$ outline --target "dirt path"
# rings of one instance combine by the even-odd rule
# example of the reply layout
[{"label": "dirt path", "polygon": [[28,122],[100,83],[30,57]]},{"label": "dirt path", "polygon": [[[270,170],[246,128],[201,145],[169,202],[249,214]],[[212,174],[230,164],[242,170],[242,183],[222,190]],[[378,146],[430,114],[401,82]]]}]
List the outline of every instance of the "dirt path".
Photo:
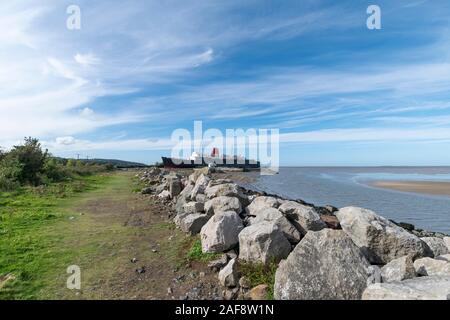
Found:
[{"label": "dirt path", "polygon": [[[186,254],[194,240],[176,229],[168,217],[168,207],[148,196],[132,192],[134,172],[121,172],[114,176],[109,184],[100,190],[88,193],[74,205],[66,209],[70,222],[69,230],[62,240],[67,249],[77,251],[77,259],[72,263],[81,267],[82,291],[72,291],[61,286],[50,293],[49,298],[55,299],[214,299],[220,296],[216,275],[209,271],[203,263],[187,263]],[[59,283],[65,283],[66,275],[62,274]]]}]

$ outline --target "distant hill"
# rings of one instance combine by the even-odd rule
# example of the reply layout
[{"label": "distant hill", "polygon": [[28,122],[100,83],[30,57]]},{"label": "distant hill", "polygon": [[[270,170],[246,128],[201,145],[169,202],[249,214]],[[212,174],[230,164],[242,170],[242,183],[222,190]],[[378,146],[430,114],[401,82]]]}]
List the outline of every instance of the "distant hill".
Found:
[{"label": "distant hill", "polygon": [[87,159],[81,160],[80,158],[81,161],[89,163],[105,164],[109,164],[113,165],[118,168],[137,168],[148,167],[149,165],[144,164],[140,163],[127,161],[114,159]]},{"label": "distant hill", "polygon": [[[92,159],[80,159],[78,160],[84,163],[93,163],[103,165],[110,164],[118,168],[141,168],[148,167],[150,166],[142,163],[140,163],[127,161],[114,159],[99,159],[96,158]],[[58,158],[57,159],[66,160],[68,159]]]}]

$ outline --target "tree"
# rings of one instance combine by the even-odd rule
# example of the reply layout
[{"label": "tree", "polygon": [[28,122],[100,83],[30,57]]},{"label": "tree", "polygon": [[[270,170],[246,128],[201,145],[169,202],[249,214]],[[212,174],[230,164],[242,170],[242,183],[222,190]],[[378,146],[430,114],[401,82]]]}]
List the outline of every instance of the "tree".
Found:
[{"label": "tree", "polygon": [[38,139],[29,137],[27,137],[23,145],[15,146],[13,148],[5,157],[4,161],[20,164],[21,169],[17,176],[17,180],[22,184],[27,183],[34,185],[38,185],[41,181],[41,177],[45,170],[45,165],[48,158],[48,150],[43,151]]},{"label": "tree", "polygon": [[66,164],[66,166],[71,167],[75,167],[76,165],[76,160],[73,159],[69,159]]}]

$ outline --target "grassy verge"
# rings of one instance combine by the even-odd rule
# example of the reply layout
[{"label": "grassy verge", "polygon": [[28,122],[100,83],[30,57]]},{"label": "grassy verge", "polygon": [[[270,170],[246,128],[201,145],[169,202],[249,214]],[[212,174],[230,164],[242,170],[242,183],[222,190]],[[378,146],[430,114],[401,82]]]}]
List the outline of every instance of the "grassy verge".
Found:
[{"label": "grassy verge", "polygon": [[275,280],[275,275],[277,268],[277,263],[270,263],[267,265],[260,263],[247,263],[240,261],[239,266],[239,270],[242,276],[244,276],[248,279],[249,283],[252,288],[258,285],[265,284],[269,286],[269,290],[268,294],[267,299],[272,300],[274,299],[273,295],[273,291]]},{"label": "grassy verge", "polygon": [[0,277],[8,275],[14,279],[3,284],[0,293],[0,299],[34,299],[40,297],[44,288],[52,285],[56,280],[55,274],[69,266],[76,253],[61,245],[67,232],[70,232],[70,224],[73,213],[66,209],[85,192],[95,190],[106,184],[112,179],[111,175],[103,174],[94,176],[80,177],[68,182],[33,188],[29,187],[21,188],[13,192],[0,193]]},{"label": "grassy verge", "polygon": [[201,241],[198,237],[194,237],[191,239],[191,243],[190,248],[187,252],[186,256],[186,260],[189,262],[195,261],[204,262],[208,262],[212,260],[216,259],[220,257],[220,254],[212,253],[203,253],[202,250],[201,245]]}]

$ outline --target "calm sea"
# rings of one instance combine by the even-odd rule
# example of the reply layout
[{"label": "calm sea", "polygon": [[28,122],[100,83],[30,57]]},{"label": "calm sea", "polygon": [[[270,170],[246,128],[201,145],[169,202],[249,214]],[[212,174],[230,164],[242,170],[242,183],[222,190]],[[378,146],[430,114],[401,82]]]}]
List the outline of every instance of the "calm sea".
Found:
[{"label": "calm sea", "polygon": [[409,222],[422,229],[433,231],[438,231],[450,234],[450,197],[427,195],[395,191],[371,187],[367,183],[371,181],[382,180],[444,181],[450,181],[450,167],[301,167],[285,167],[280,169],[280,173],[272,176],[260,176],[250,187],[292,199],[300,199],[318,205],[325,205],[329,204],[337,207],[352,206],[357,206],[370,209],[387,218],[400,222]]}]

